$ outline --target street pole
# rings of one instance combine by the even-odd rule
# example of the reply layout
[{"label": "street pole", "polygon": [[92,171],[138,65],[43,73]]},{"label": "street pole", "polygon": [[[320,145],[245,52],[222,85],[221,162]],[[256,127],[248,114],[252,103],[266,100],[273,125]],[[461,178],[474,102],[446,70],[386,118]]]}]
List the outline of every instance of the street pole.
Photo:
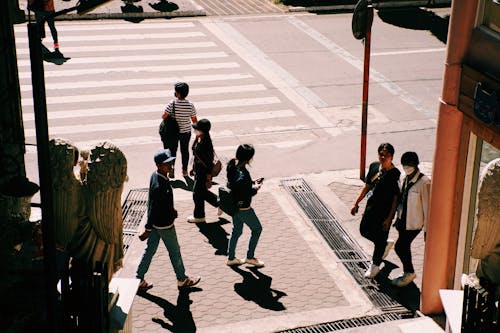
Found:
[{"label": "street pole", "polygon": [[368,102],[369,82],[370,60],[371,28],[373,20],[373,7],[371,4],[367,6],[366,17],[366,34],[364,40],[364,59],[363,82],[362,109],[361,132],[360,166],[360,179],[364,181],[365,177],[366,157],[367,135]]},{"label": "street pole", "polygon": [[50,169],[49,142],[45,85],[44,76],[44,71],[40,33],[40,29],[44,27],[36,23],[29,23],[28,28],[33,94],[36,136],[38,159],[42,220],[43,248],[47,307],[47,321],[50,331],[55,333],[59,332],[57,323],[59,322],[56,310],[57,298],[57,293],[56,284],[57,280],[56,269],[56,256],[54,220],[51,186],[52,183]]}]

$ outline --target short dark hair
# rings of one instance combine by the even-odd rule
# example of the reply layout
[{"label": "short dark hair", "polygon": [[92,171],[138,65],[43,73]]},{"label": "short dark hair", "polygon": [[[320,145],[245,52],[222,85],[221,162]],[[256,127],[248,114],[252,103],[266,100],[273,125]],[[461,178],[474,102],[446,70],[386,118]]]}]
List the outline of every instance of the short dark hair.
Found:
[{"label": "short dark hair", "polygon": [[174,85],[175,92],[179,93],[181,99],[182,97],[182,99],[186,98],[189,93],[189,86],[187,83],[183,82],[179,82]]},{"label": "short dark hair", "polygon": [[418,154],[412,151],[407,151],[409,152],[405,152],[401,157],[401,164],[404,165],[414,166],[418,166],[419,162]]},{"label": "short dark hair", "polygon": [[237,149],[236,154],[236,159],[240,162],[238,163],[244,162],[242,163],[248,162],[252,159],[255,153],[255,151],[254,147],[250,144],[241,144]]},{"label": "short dark hair", "polygon": [[379,153],[384,149],[385,149],[392,155],[394,155],[395,151],[394,147],[389,143],[381,143],[378,148],[378,153]]}]

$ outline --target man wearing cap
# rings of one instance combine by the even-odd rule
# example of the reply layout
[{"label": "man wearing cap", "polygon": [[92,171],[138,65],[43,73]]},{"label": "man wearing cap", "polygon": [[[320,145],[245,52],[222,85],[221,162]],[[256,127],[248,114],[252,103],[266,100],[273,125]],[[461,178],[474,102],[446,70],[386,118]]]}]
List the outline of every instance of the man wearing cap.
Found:
[{"label": "man wearing cap", "polygon": [[149,268],[152,259],[157,250],[160,238],[167,248],[172,265],[176,275],[178,288],[192,287],[200,281],[201,277],[189,277],[185,274],[185,270],[175,229],[174,221],[177,216],[177,212],[174,207],[172,188],[168,178],[168,173],[172,170],[175,158],[171,153],[169,149],[159,151],[155,154],[154,159],[157,169],[151,176],[149,189],[148,204],[147,221],[144,232],[138,237],[142,240],[148,240],[146,248],[140,263],[137,269],[136,277],[141,280],[138,290],[143,291],[152,288],[152,284],[147,283],[144,279],[144,277]]}]

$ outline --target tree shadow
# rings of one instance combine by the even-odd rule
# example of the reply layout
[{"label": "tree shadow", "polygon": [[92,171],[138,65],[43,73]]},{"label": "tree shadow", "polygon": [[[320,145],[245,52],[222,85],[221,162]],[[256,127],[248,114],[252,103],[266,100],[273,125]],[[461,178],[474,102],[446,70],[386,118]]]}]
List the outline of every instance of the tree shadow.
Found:
[{"label": "tree shadow", "polygon": [[216,250],[215,255],[227,255],[228,243],[228,237],[229,235],[222,226],[223,225],[231,222],[223,218],[219,218],[219,221],[212,223],[198,223],[196,224],[202,234],[206,237],[209,242]]},{"label": "tree shadow", "polygon": [[414,282],[412,282],[408,285],[404,287],[398,287],[391,284],[391,279],[389,279],[390,272],[394,269],[400,267],[389,261],[384,260],[384,266],[379,273],[375,279],[378,283],[380,292],[384,293],[399,303],[406,308],[414,313],[420,308],[420,291]]},{"label": "tree shadow", "polygon": [[72,58],[61,56],[55,52],[51,52],[46,46],[42,44],[42,57],[44,61],[56,64],[57,65],[61,65]]},{"label": "tree shadow", "polygon": [[[127,14],[139,14],[144,12],[144,10],[142,6],[136,6],[132,3],[127,1],[124,6],[121,6],[121,9],[122,13]],[[134,23],[139,23],[144,20],[144,18],[139,16],[135,17],[133,17],[133,15],[128,16],[130,17],[125,17],[124,20],[127,21]]]},{"label": "tree shadow", "polygon": [[166,0],[160,0],[159,2],[155,3],[149,3],[149,6],[154,9],[160,12],[171,12],[176,10],[180,8],[179,7],[176,3],[170,2]]},{"label": "tree shadow", "polygon": [[196,332],[196,325],[189,307],[192,303],[189,297],[189,293],[203,290],[199,288],[189,288],[191,289],[180,290],[177,299],[177,306],[162,298],[145,292],[138,292],[137,295],[155,303],[164,309],[164,317],[171,322],[166,321],[162,318],[157,317],[153,317],[152,321],[161,325],[163,328],[175,333],[187,333]]},{"label": "tree shadow", "polygon": [[184,176],[185,183],[184,181],[177,179],[169,182],[173,188],[179,188],[188,191],[193,191],[194,184],[194,180],[188,176]]},{"label": "tree shadow", "polygon": [[234,290],[243,298],[248,301],[252,301],[263,308],[275,311],[282,311],[287,309],[279,300],[282,296],[288,296],[285,292],[271,288],[272,278],[264,274],[254,267],[249,268],[250,271],[243,270],[235,265],[230,268],[243,277],[243,282],[234,284]]},{"label": "tree shadow", "polygon": [[378,9],[378,16],[383,22],[403,28],[415,30],[428,30],[439,40],[446,45],[450,17],[447,15],[444,17],[437,15],[432,11],[416,7],[414,8],[390,9]]}]

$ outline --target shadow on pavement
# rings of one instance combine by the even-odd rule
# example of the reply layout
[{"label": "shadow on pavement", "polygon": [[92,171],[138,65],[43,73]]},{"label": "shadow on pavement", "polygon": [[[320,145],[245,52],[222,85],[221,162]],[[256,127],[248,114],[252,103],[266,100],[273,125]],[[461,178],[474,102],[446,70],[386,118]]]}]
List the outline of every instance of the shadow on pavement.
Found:
[{"label": "shadow on pavement", "polygon": [[254,267],[248,269],[251,271],[242,270],[241,268],[233,266],[232,269],[243,277],[243,282],[234,284],[234,290],[243,298],[248,301],[252,301],[263,308],[275,311],[282,311],[287,308],[278,300],[282,297],[287,295],[287,293],[271,288],[272,278],[264,274]]},{"label": "shadow on pavement", "polygon": [[169,182],[173,188],[179,188],[188,191],[193,191],[194,181],[193,179],[188,176],[185,176],[184,178],[185,182],[182,182],[184,181],[177,179]]},{"label": "shadow on pavement", "polygon": [[[123,14],[130,13],[143,13],[144,11],[142,6],[136,6],[131,3],[125,3],[125,5],[120,7]],[[128,17],[123,20],[128,21],[134,23],[139,23],[145,19],[141,17]]]},{"label": "shadow on pavement", "polygon": [[199,288],[190,288],[192,289],[180,290],[177,300],[177,306],[160,297],[144,292],[138,292],[137,295],[153,302],[163,308],[165,318],[171,322],[166,321],[162,318],[157,317],[153,317],[152,321],[159,324],[164,328],[172,332],[178,332],[187,333],[196,332],[196,326],[190,308],[192,302],[189,297],[189,293],[203,290]]},{"label": "shadow on pavement", "polygon": [[384,293],[396,301],[409,310],[414,314],[420,307],[420,291],[414,282],[404,287],[398,287],[391,284],[391,279],[388,278],[392,270],[399,267],[393,263],[389,261],[384,261],[385,264],[376,278],[379,285],[380,292]]},{"label": "shadow on pavement", "polygon": [[57,65],[61,65],[63,64],[71,58],[62,56],[62,54],[61,53],[57,54],[56,52],[52,52],[46,47],[42,44],[42,56],[44,61],[56,64]]},{"label": "shadow on pavement", "polygon": [[419,8],[407,8],[405,9],[388,9],[384,10],[382,9],[378,10],[378,15],[383,22],[403,28],[415,30],[428,30],[439,40],[446,45],[450,17],[448,15],[444,17],[437,15],[432,11]]},{"label": "shadow on pavement", "polygon": [[149,6],[154,9],[160,12],[171,12],[176,10],[180,8],[179,7],[176,3],[170,2],[166,0],[161,0],[156,3],[149,3]]},{"label": "shadow on pavement", "polygon": [[227,255],[228,241],[228,233],[221,226],[230,222],[223,218],[219,218],[219,222],[209,223],[198,223],[196,224],[202,234],[206,237],[209,242],[216,250],[215,255]]}]

